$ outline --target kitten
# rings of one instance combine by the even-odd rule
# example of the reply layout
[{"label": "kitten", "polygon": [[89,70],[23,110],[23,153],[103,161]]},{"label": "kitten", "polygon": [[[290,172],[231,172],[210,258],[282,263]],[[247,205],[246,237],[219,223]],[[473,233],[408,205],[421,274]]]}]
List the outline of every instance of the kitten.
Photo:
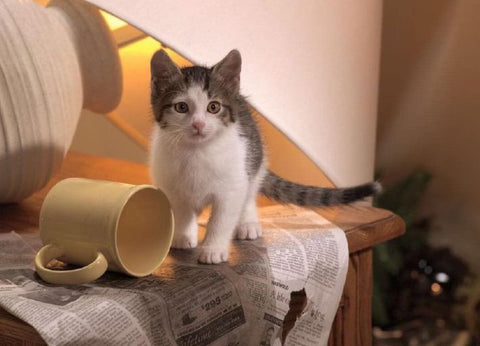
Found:
[{"label": "kitten", "polygon": [[206,236],[200,248],[199,263],[218,263],[227,261],[230,241],[233,236],[239,239],[257,239],[262,233],[257,214],[256,197],[258,192],[282,203],[291,203],[302,206],[327,206],[354,201],[375,194],[380,188],[379,183],[369,183],[349,188],[323,188],[300,185],[284,180],[268,170],[261,137],[244,98],[239,93],[241,57],[237,50],[233,50],[221,61],[211,68],[196,66],[179,69],[162,49],[153,55],[151,62],[151,103],[156,122],[152,136],[150,165],[153,182],[166,193],[172,205],[175,218],[175,228],[172,248],[195,248],[198,244],[196,215],[207,205],[212,205],[212,213],[207,225]]}]

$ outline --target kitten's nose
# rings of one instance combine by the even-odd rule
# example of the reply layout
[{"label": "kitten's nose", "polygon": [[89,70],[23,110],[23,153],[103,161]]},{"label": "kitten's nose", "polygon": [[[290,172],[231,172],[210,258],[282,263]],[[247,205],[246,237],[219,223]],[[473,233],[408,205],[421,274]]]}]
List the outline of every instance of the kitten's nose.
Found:
[{"label": "kitten's nose", "polygon": [[205,122],[200,121],[196,121],[192,123],[192,127],[196,129],[199,132],[203,131],[202,130],[205,126]]}]

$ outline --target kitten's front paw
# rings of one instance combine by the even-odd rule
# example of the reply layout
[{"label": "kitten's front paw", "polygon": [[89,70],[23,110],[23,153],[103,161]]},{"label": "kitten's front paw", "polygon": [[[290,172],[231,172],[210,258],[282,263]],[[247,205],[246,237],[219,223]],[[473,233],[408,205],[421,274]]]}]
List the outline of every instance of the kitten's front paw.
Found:
[{"label": "kitten's front paw", "polygon": [[197,236],[180,234],[179,236],[174,235],[171,246],[172,248],[181,249],[189,249],[194,248],[198,245],[198,240]]},{"label": "kitten's front paw", "polygon": [[228,259],[228,251],[229,251],[228,247],[224,248],[223,247],[207,246],[201,246],[200,250],[200,254],[198,260],[200,263],[209,264],[218,264],[222,262],[226,262]]},{"label": "kitten's front paw", "polygon": [[236,231],[236,238],[242,240],[247,239],[251,240],[256,239],[262,236],[262,229],[260,224],[256,222],[249,222],[247,223],[242,223],[237,226]]}]

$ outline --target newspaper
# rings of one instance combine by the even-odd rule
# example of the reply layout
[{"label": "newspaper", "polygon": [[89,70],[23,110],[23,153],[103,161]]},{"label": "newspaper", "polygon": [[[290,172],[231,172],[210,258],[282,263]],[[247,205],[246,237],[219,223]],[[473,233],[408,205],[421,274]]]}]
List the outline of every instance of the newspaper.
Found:
[{"label": "newspaper", "polygon": [[259,209],[265,234],[262,238],[252,241],[234,241],[231,248],[229,263],[217,265],[197,264],[197,250],[172,250],[166,260],[152,275],[142,278],[133,278],[120,274],[109,272],[93,283],[79,286],[57,286],[48,284],[41,280],[34,271],[33,260],[36,251],[41,245],[37,234],[28,236],[12,232],[0,234],[0,306],[34,327],[49,345],[239,345],[326,345],[343,289],[348,265],[348,247],[344,232],[313,211],[289,206],[273,206]]}]

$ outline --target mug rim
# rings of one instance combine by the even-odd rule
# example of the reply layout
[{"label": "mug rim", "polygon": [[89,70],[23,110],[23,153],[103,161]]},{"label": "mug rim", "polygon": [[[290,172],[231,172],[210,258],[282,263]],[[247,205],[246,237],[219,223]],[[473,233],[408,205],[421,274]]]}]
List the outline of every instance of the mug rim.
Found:
[{"label": "mug rim", "polygon": [[155,267],[150,270],[138,271],[133,270],[125,264],[119,252],[118,241],[118,233],[121,217],[126,206],[134,195],[144,190],[152,190],[159,194],[167,203],[169,207],[165,214],[170,217],[170,227],[168,227],[169,236],[167,240],[169,249],[173,240],[174,230],[174,216],[170,201],[164,192],[155,186],[148,184],[144,184],[136,185],[127,183],[128,185],[132,185],[132,187],[125,196],[121,207],[118,211],[115,222],[114,245],[115,256],[122,270],[132,276],[137,277],[145,276],[150,274],[163,262],[168,255],[169,251],[165,251],[160,258],[159,258]]}]

